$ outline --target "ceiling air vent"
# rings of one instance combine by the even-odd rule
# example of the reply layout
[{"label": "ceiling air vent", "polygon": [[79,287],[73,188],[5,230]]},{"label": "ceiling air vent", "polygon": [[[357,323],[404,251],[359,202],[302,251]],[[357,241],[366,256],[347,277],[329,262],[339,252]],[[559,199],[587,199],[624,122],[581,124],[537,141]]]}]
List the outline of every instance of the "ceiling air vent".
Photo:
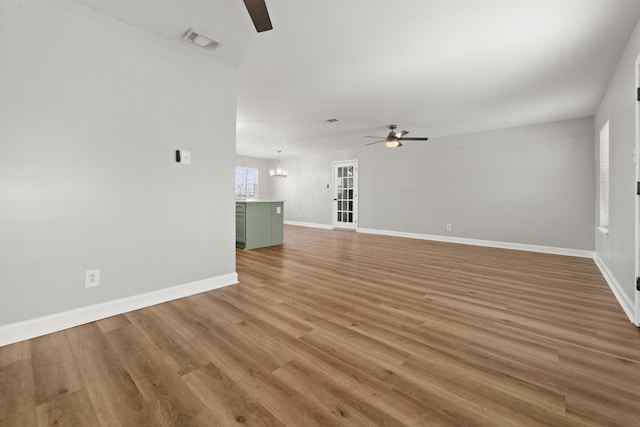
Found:
[{"label": "ceiling air vent", "polygon": [[200,47],[211,50],[216,49],[221,43],[206,35],[200,33],[196,33],[190,29],[185,32],[182,38],[185,41],[193,44]]}]

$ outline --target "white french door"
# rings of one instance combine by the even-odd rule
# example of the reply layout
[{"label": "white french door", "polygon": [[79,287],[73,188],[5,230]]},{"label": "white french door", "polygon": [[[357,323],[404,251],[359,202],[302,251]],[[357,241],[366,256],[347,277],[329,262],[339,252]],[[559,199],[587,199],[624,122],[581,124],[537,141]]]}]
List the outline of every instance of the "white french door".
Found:
[{"label": "white french door", "polygon": [[334,194],[332,210],[333,210],[332,217],[333,216],[332,224],[334,228],[353,229],[357,229],[358,205],[358,160],[351,160],[349,161],[341,161],[333,163],[334,184]]}]

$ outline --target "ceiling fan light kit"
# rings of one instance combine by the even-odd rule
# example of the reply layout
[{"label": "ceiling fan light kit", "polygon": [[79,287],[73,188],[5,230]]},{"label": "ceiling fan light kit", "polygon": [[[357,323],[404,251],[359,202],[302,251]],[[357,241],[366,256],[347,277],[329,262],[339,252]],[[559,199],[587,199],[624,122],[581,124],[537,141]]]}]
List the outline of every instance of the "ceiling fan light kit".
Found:
[{"label": "ceiling fan light kit", "polygon": [[387,139],[389,140],[385,141],[385,145],[390,148],[394,148],[401,147],[402,145],[397,138],[393,138],[391,139]]}]

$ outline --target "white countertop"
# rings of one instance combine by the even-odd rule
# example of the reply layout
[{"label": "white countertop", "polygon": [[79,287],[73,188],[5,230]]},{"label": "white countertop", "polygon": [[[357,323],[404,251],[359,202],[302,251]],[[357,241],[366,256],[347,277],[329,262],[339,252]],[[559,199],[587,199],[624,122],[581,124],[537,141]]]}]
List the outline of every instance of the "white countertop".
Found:
[{"label": "white countertop", "polygon": [[273,200],[253,199],[236,199],[236,203],[268,203],[281,202],[285,202],[285,200]]}]

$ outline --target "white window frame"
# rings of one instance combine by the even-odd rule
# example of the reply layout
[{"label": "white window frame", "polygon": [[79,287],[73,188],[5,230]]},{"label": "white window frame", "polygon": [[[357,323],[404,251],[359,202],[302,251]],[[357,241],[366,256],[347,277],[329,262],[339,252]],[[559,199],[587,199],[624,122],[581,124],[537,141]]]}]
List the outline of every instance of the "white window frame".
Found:
[{"label": "white window frame", "polygon": [[[235,195],[236,199],[258,199],[258,184],[259,172],[257,168],[246,167],[242,166],[235,166]],[[249,180],[249,171],[253,171],[254,180]],[[249,188],[253,186],[253,190]]]},{"label": "white window frame", "polygon": [[610,191],[610,122],[608,118],[600,128],[599,139],[599,225],[598,229],[607,234],[609,225]]}]

